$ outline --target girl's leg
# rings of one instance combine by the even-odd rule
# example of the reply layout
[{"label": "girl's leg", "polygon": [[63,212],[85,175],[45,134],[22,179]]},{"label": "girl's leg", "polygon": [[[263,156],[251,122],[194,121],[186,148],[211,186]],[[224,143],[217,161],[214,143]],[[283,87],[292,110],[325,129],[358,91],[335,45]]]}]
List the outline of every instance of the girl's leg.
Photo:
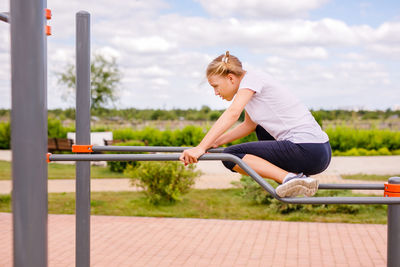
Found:
[{"label": "girl's leg", "polygon": [[[289,141],[259,141],[236,145],[226,148],[223,152],[235,155],[244,161],[262,177],[272,179],[282,184],[276,188],[276,193],[281,197],[291,197],[299,195],[313,196],[318,189],[318,181],[296,173],[301,173],[308,160],[303,153],[302,149],[298,146]],[[240,173],[246,174],[239,166],[234,163],[222,161],[227,168]],[[290,171],[293,175],[288,175]]]},{"label": "girl's leg", "polygon": [[[261,176],[265,178],[271,179],[279,183],[281,183],[288,173],[288,172],[279,167],[260,157],[251,154],[247,154],[241,159],[244,161],[254,170]],[[275,140],[261,125],[257,125],[255,131],[258,141],[271,141]],[[247,173],[241,169],[238,165],[233,166],[233,170],[244,175],[247,175]]]},{"label": "girl's leg", "polygon": [[[224,151],[224,153],[232,154],[242,159],[261,176],[265,178],[272,179],[280,183],[281,183],[283,179],[289,172],[296,173],[302,172],[301,168],[296,168],[297,163],[299,156],[299,151],[296,151],[296,146],[292,143],[288,141],[259,141],[257,142],[244,143],[227,147]],[[244,174],[244,171],[234,163],[223,161],[223,164],[229,169]]]},{"label": "girl's leg", "polygon": [[[282,183],[284,178],[287,176],[288,172],[281,168],[271,163],[264,159],[254,155],[248,154],[247,154],[241,159],[247,164],[262,177],[265,178],[271,179],[279,183]],[[244,175],[248,174],[237,165],[233,166],[233,170]]]}]

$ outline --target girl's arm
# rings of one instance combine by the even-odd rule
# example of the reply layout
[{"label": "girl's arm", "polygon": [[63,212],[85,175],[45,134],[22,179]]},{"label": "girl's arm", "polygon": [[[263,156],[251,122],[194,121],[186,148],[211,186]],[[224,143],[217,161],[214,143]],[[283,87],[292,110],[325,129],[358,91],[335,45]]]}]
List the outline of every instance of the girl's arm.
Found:
[{"label": "girl's arm", "polygon": [[185,150],[182,154],[180,158],[185,164],[189,163],[193,163],[197,162],[197,158],[204,154],[207,149],[212,147],[216,139],[229,129],[238,119],[245,106],[249,101],[255,92],[249,89],[242,89],[237,92],[232,104],[228,108],[215,123],[197,147],[191,149]]},{"label": "girl's arm", "polygon": [[225,144],[233,141],[239,139],[248,135],[254,131],[257,125],[257,123],[253,122],[247,112],[245,110],[245,121],[240,124],[233,129],[220,136],[220,137],[216,139],[215,144],[214,142],[213,147],[218,147]]}]

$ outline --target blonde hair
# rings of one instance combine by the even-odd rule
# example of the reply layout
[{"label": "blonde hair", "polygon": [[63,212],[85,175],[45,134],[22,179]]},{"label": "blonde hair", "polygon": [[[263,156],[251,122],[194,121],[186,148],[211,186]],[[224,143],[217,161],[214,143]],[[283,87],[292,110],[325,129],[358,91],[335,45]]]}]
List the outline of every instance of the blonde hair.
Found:
[{"label": "blonde hair", "polygon": [[212,61],[208,66],[206,72],[206,76],[209,77],[213,75],[224,76],[226,76],[231,73],[239,77],[242,76],[245,71],[243,70],[241,61],[236,57],[232,55],[229,54],[229,51],[226,51],[226,53],[219,56]]}]

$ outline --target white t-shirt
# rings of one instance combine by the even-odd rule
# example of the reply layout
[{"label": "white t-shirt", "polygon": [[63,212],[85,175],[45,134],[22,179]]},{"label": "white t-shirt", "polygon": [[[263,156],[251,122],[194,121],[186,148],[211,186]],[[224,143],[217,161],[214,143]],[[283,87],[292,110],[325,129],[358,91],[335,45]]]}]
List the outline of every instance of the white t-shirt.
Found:
[{"label": "white t-shirt", "polygon": [[246,112],[254,122],[260,125],[274,137],[277,141],[286,140],[296,143],[324,143],[329,140],[328,136],[321,128],[305,105],[284,87],[275,80],[268,74],[256,71],[247,71],[240,84],[238,89],[249,89],[254,91],[255,93],[245,107]]}]

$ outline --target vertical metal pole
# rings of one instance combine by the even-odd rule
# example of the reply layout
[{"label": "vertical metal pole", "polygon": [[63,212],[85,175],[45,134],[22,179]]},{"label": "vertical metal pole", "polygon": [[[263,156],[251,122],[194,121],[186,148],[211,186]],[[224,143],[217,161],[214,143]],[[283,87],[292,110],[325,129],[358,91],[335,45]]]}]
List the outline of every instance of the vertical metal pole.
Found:
[{"label": "vertical metal pole", "polygon": [[[83,11],[76,13],[76,144],[81,145],[90,145],[90,13]],[[90,162],[76,162],[76,267],[90,267]]]},{"label": "vertical metal pole", "polygon": [[47,266],[47,164],[46,160],[47,144],[47,81],[46,54],[45,15],[46,0],[10,0],[11,45],[12,99],[11,117],[13,190],[12,194],[13,218],[13,256],[14,266]]},{"label": "vertical metal pole", "polygon": [[[400,266],[400,204],[393,204],[388,206],[387,239],[387,267],[396,267]],[[389,184],[400,184],[400,177],[391,177],[388,181]]]}]

